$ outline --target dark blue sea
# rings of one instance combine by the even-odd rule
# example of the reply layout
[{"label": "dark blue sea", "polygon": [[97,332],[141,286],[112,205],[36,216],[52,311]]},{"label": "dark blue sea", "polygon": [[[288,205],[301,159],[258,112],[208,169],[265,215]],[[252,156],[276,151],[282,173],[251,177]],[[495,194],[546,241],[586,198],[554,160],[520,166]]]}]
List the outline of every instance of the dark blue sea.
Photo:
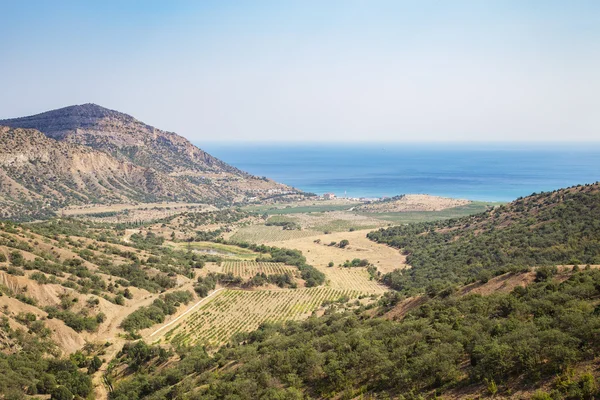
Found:
[{"label": "dark blue sea", "polygon": [[488,201],[508,201],[537,192],[551,190],[600,180],[600,143],[586,144],[399,144],[293,144],[203,143],[200,147],[226,162],[255,175],[268,177],[306,191],[320,194],[331,192],[342,195],[346,192],[348,197],[378,197],[412,193],[418,193]]}]

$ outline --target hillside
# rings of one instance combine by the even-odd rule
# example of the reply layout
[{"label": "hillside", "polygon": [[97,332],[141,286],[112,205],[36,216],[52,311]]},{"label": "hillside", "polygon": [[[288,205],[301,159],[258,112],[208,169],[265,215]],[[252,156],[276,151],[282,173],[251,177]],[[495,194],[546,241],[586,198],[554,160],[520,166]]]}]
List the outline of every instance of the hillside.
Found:
[{"label": "hillside", "polygon": [[435,299],[411,312],[401,321],[365,317],[352,312],[328,312],[325,316],[300,323],[266,324],[250,334],[238,335],[230,345],[211,357],[201,346],[183,347],[170,357],[160,357],[161,348],[140,342],[126,346],[120,354],[110,376],[115,384],[110,399],[161,399],[177,392],[177,398],[206,399],[324,399],[357,399],[482,398],[591,399],[600,394],[597,384],[600,348],[600,317],[596,300],[600,294],[600,270],[580,271],[561,283],[548,279],[514,291],[487,296],[476,295]]},{"label": "hillside", "polygon": [[[111,358],[117,349],[113,345],[121,346],[125,341],[118,334],[125,318],[143,306],[152,307],[154,319],[160,321],[194,299],[193,284],[193,268],[203,262],[201,256],[154,246],[152,252],[144,250],[133,240],[125,243],[120,239],[124,231],[113,228],[65,221],[54,221],[45,223],[23,226],[6,222],[0,224],[0,397],[23,398],[19,393],[40,394],[54,394],[62,386],[85,399],[93,390],[92,377],[105,358]],[[149,235],[146,242],[153,242]]]},{"label": "hillside", "polygon": [[578,186],[547,193],[535,194],[477,215],[451,220],[399,226],[372,232],[367,236],[372,240],[401,249],[407,257],[407,262],[412,268],[393,272],[383,277],[384,282],[397,290],[413,293],[427,289],[435,292],[456,284],[467,284],[479,279],[488,279],[492,276],[533,266],[568,264],[600,264],[600,183],[590,185]]},{"label": "hillside", "polygon": [[73,106],[28,117],[0,121],[0,153],[0,217],[21,220],[38,219],[53,215],[59,208],[75,205],[165,201],[223,204],[238,203],[257,198],[266,198],[287,193],[293,194],[299,191],[264,178],[258,178],[239,170],[204,152],[179,135],[148,126],[128,115],[90,104]]}]

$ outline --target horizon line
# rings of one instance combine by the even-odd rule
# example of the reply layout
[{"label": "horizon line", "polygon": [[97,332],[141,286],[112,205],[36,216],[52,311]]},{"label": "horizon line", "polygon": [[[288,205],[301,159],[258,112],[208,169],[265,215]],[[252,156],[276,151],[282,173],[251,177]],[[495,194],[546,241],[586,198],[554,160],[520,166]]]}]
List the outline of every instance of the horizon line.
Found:
[{"label": "horizon line", "polygon": [[428,141],[422,141],[402,140],[398,141],[388,140],[351,140],[347,141],[331,140],[270,140],[260,139],[238,140],[217,140],[195,139],[187,139],[196,145],[196,143],[234,145],[258,144],[265,145],[277,145],[320,144],[343,145],[354,145],[352,144],[365,145],[394,144],[404,144],[433,145],[438,144],[449,145],[480,144],[484,145],[488,144],[507,145],[578,145],[592,144],[600,145],[600,140],[552,140],[542,141],[538,140],[526,141],[504,141],[488,140],[484,141],[472,140],[450,140]]}]

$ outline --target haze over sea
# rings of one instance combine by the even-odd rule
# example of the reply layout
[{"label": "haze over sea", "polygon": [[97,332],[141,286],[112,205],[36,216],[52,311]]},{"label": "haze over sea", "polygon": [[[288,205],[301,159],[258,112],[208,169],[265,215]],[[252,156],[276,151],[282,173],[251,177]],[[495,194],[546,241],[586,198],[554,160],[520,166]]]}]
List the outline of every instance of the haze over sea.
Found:
[{"label": "haze over sea", "polygon": [[341,197],[346,192],[348,197],[378,197],[412,193],[419,193],[486,201],[510,201],[534,192],[547,191],[579,184],[590,183],[600,180],[600,143],[508,144],[504,143],[484,144],[401,144],[397,143],[349,144],[297,144],[203,143],[200,147],[228,163],[258,176],[265,176],[309,192],[320,194],[332,192]]}]

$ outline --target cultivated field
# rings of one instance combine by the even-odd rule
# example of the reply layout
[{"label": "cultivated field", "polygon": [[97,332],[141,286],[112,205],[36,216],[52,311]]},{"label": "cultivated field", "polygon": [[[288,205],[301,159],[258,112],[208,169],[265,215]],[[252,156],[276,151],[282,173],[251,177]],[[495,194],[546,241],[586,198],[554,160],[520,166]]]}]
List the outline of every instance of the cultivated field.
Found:
[{"label": "cultivated field", "polygon": [[344,290],[351,289],[366,293],[372,293],[381,294],[389,289],[384,286],[380,285],[376,280],[372,280],[365,267],[353,267],[349,268],[343,267],[336,266],[324,268],[320,267],[319,269],[327,275],[327,285],[332,288]]},{"label": "cultivated field", "polygon": [[315,212],[302,214],[284,215],[274,215],[269,218],[267,222],[293,222],[299,225],[304,229],[321,232],[332,232],[366,229],[375,229],[387,225],[386,222],[368,215],[358,215],[349,211],[331,211],[329,212]]},{"label": "cultivated field", "polygon": [[468,204],[451,208],[444,209],[439,211],[413,211],[391,212],[364,212],[359,210],[355,210],[358,215],[362,215],[377,219],[396,225],[441,220],[457,218],[475,214],[481,213],[491,208],[501,205],[503,203],[491,202],[474,202]]},{"label": "cultivated field", "polygon": [[357,208],[365,212],[379,213],[380,212],[395,212],[418,211],[436,211],[468,205],[471,201],[464,199],[459,199],[434,196],[423,194],[408,194],[394,198],[362,205]]},{"label": "cultivated field", "polygon": [[257,243],[261,243],[278,241],[282,241],[318,235],[320,232],[308,230],[283,230],[282,227],[276,226],[252,225],[240,229],[230,237],[230,240],[238,242]]},{"label": "cultivated field", "polygon": [[298,269],[295,267],[286,265],[282,263],[259,262],[237,261],[230,262],[222,262],[222,273],[231,273],[235,276],[238,276],[246,278],[255,276],[257,274],[264,273],[267,275],[280,274],[284,274],[288,273],[293,275],[297,273]]},{"label": "cultivated field", "polygon": [[265,213],[269,215],[291,214],[317,212],[340,211],[346,210],[363,203],[341,199],[336,199],[325,201],[309,200],[284,204],[272,204],[253,206],[249,206],[245,208],[248,211],[260,213]]},{"label": "cultivated field", "polygon": [[239,332],[248,332],[256,329],[264,322],[278,322],[303,319],[321,307],[325,301],[335,301],[343,297],[356,300],[361,294],[358,290],[339,290],[331,288],[320,287],[295,289],[246,291],[242,290],[224,290],[218,293],[209,301],[201,306],[183,321],[165,334],[165,339],[176,345],[199,343],[212,347],[216,347],[227,343],[232,336]]},{"label": "cultivated field", "polygon": [[242,227],[229,238],[237,242],[260,243],[290,240],[315,236],[320,234],[353,230],[375,229],[380,227],[387,226],[388,222],[369,216],[357,215],[350,212],[334,211],[329,212],[322,212],[302,214],[286,215],[275,215],[270,217],[268,222],[292,222],[301,226],[303,230],[285,230],[280,226],[253,225]]}]

